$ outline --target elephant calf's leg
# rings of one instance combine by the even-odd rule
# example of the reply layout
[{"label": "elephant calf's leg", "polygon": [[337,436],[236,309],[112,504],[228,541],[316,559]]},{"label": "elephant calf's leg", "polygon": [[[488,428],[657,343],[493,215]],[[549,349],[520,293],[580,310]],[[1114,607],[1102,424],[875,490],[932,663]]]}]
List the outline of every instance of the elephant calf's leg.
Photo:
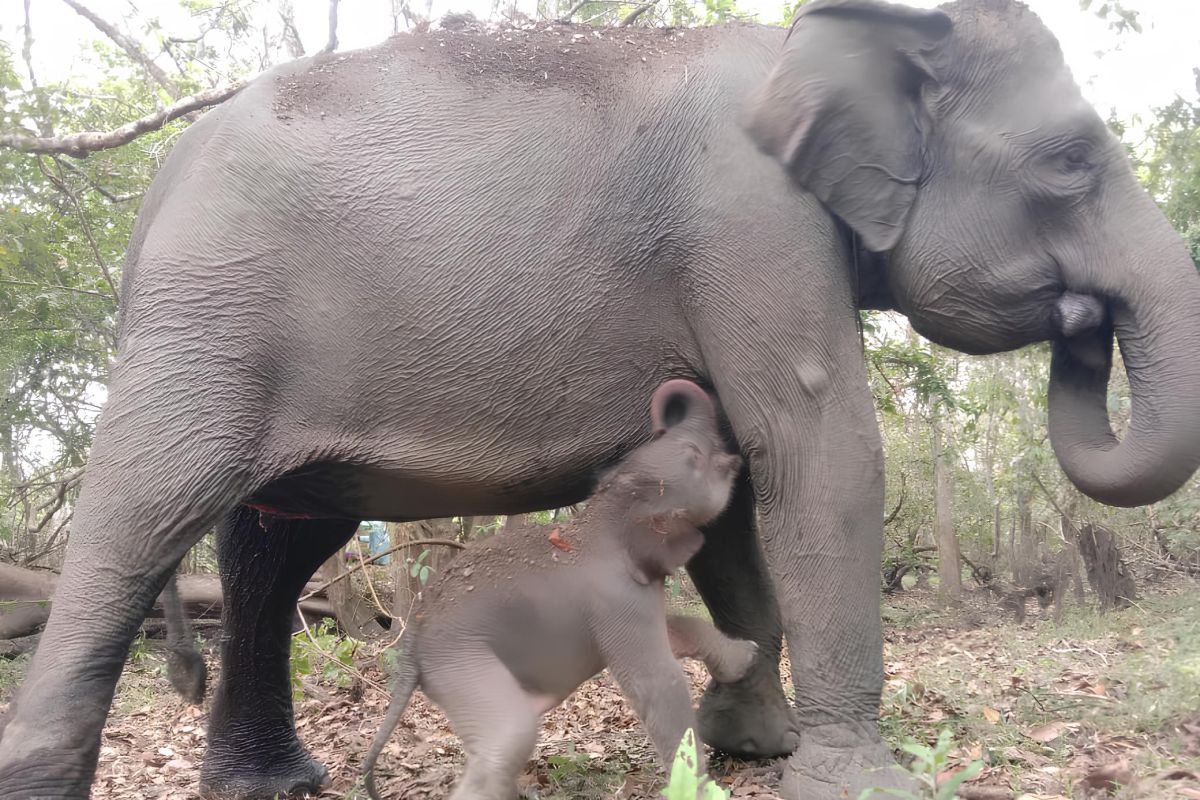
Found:
[{"label": "elephant calf's leg", "polygon": [[310,756],[298,740],[294,724],[289,664],[293,613],[301,590],[320,564],[342,547],[359,525],[355,520],[288,520],[265,516],[242,506],[226,519],[218,531],[218,553],[224,593],[222,667],[212,706],[207,752],[201,771],[201,792],[207,796],[226,798],[268,798],[303,792],[316,792],[329,779],[326,770]]},{"label": "elephant calf's leg", "polygon": [[719,678],[710,684],[699,706],[699,734],[705,743],[721,751],[749,758],[777,757],[791,752],[800,744],[793,715],[784,695],[779,675],[779,661],[782,643],[782,626],[777,602],[756,537],[753,489],[744,474],[738,481],[733,498],[722,516],[705,529],[705,545],[686,567],[720,631],[733,638],[753,640],[758,646],[754,660],[739,681],[724,684]]},{"label": "elephant calf's leg", "polygon": [[[669,769],[686,730],[696,728],[697,724],[686,676],[671,650],[670,643],[660,630],[656,634],[630,637],[625,635],[603,646],[608,667],[624,695],[645,727],[663,765]],[[706,755],[701,747],[697,755],[696,769],[702,774],[707,768]]]},{"label": "elephant calf's leg", "polygon": [[702,660],[714,680],[723,683],[732,683],[744,677],[752,666],[757,652],[757,645],[754,641],[734,639],[723,634],[707,621],[698,617],[675,615],[667,615],[667,630],[672,652],[676,658],[694,658]]},{"label": "elephant calf's leg", "polygon": [[492,653],[465,652],[454,655],[455,669],[432,670],[425,680],[425,690],[444,711],[453,729],[462,739],[467,758],[466,769],[449,800],[513,800],[518,794],[517,779],[533,753],[537,737],[540,710],[544,708],[544,701],[529,695],[520,685],[505,665]]}]

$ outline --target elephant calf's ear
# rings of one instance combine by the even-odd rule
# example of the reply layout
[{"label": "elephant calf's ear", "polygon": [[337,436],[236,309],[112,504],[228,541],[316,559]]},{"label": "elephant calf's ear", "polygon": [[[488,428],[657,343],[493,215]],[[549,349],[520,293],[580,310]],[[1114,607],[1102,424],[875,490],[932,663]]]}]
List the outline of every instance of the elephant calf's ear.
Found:
[{"label": "elephant calf's ear", "polygon": [[899,239],[923,169],[920,86],[933,77],[921,54],[950,32],[951,20],[940,11],[914,9],[868,0],[819,0],[801,8],[777,64],[751,102],[747,131],[763,150],[783,162],[799,184],[812,193],[860,235],[868,248],[876,252],[891,249]]}]

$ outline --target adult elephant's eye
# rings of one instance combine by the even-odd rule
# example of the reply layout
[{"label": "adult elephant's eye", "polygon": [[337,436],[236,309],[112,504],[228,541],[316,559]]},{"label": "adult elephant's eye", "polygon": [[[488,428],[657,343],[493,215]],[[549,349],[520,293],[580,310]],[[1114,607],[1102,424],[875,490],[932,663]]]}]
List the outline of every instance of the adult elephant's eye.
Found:
[{"label": "adult elephant's eye", "polygon": [[1090,148],[1083,144],[1075,144],[1066,149],[1063,154],[1064,164],[1069,171],[1086,170],[1092,166],[1090,162]]}]

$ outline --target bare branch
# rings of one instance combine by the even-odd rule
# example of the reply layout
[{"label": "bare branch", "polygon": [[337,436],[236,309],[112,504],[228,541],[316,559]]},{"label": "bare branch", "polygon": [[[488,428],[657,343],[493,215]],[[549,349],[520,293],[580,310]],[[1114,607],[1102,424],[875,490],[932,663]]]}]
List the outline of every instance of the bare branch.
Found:
[{"label": "bare branch", "polygon": [[115,297],[105,293],[96,291],[51,284],[42,284],[34,282],[9,279],[0,279],[0,284],[22,286],[46,290],[62,291],[102,298],[108,300],[115,301]]},{"label": "bare branch", "polygon": [[179,87],[153,60],[138,43],[128,37],[111,24],[80,3],[76,0],[62,0],[91,23],[124,51],[130,59],[142,66],[155,82],[159,84],[173,99],[179,98],[181,91]]},{"label": "bare branch", "polygon": [[58,482],[58,487],[51,499],[34,509],[32,514],[33,518],[41,517],[41,521],[34,526],[27,526],[28,534],[36,534],[41,532],[59,510],[65,505],[67,492],[83,478],[84,470],[80,469],[75,471]]},{"label": "bare branch", "polygon": [[571,19],[584,7],[590,5],[603,5],[614,6],[629,5],[628,0],[580,0],[563,15],[557,21],[561,23],[570,23]]},{"label": "bare branch", "polygon": [[558,19],[560,22],[567,23],[584,7],[594,0],[580,0]]},{"label": "bare branch", "polygon": [[334,578],[326,581],[301,597],[297,602],[303,602],[322,592],[330,586],[362,569],[367,565],[395,552],[410,547],[427,545],[436,546],[440,545],[457,549],[465,549],[465,545],[456,541],[444,539],[421,539],[399,543],[369,558],[361,560],[345,572],[338,575]]},{"label": "bare branch", "polygon": [[143,192],[133,192],[121,195],[115,195],[103,187],[89,175],[74,164],[60,159],[56,159],[57,164],[85,180],[91,188],[112,203],[121,203],[141,198]]},{"label": "bare branch", "polygon": [[634,9],[633,11],[620,21],[617,27],[626,27],[632,25],[638,18],[651,9],[657,4],[657,0],[653,0],[643,4]]},{"label": "bare branch", "polygon": [[37,80],[33,64],[32,56],[33,36],[30,15],[31,0],[24,0],[24,35],[22,55],[27,68],[31,88],[38,111],[36,122],[39,133],[43,136],[52,136],[54,132],[51,122],[51,110],[46,92],[42,90]]},{"label": "bare branch", "polygon": [[246,80],[196,94],[179,100],[165,108],[147,115],[108,132],[90,131],[55,137],[37,137],[26,134],[0,134],[0,146],[36,154],[65,154],[81,159],[93,152],[120,147],[147,133],[160,129],[168,123],[191,112],[216,105],[232,97],[246,85]]},{"label": "bare branch", "polygon": [[894,508],[884,519],[883,526],[885,527],[895,520],[902,508],[905,500],[906,490],[906,477],[905,473],[901,472],[901,482],[898,499]]},{"label": "bare branch", "polygon": [[23,559],[23,563],[27,565],[31,565],[46,555],[53,551],[58,544],[58,540],[60,536],[73,519],[73,511],[67,513],[63,519],[47,539],[45,544],[40,551],[28,556]]},{"label": "bare branch", "polygon": [[329,13],[328,40],[321,52],[326,53],[332,52],[336,49],[338,42],[337,36],[338,16],[338,8],[339,0],[329,0]]},{"label": "bare branch", "polygon": [[1031,470],[1029,474],[1037,484],[1047,499],[1059,514],[1061,519],[1065,521],[1072,529],[1073,533],[1079,534],[1078,528],[1071,517],[1067,515],[1047,488],[1037,473]]},{"label": "bare branch", "polygon": [[282,38],[289,54],[293,58],[299,58],[305,56],[305,50],[294,23],[294,13],[291,0],[285,0],[280,5],[279,13],[282,23]]},{"label": "bare branch", "polygon": [[[67,197],[78,216],[79,223],[91,250],[94,258],[111,290],[112,296],[119,297],[115,280],[93,234],[88,220],[76,195],[66,184],[61,175],[62,167],[59,167],[60,176],[53,176],[42,162],[42,158],[38,155],[37,160],[39,169],[48,180],[62,193]],[[57,157],[52,157],[57,165]]]}]

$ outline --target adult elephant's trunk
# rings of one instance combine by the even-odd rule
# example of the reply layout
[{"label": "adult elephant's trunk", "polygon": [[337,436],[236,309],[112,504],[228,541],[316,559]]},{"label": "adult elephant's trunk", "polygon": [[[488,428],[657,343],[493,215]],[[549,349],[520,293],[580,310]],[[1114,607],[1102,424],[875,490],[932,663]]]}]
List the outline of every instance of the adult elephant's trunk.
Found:
[{"label": "adult elephant's trunk", "polygon": [[[1107,301],[1109,319],[1098,330],[1054,343],[1049,392],[1049,431],[1052,445],[1065,473],[1086,495],[1115,506],[1133,506],[1156,502],[1180,488],[1200,464],[1200,277],[1179,238],[1143,191],[1131,188],[1138,207],[1124,219],[1122,230],[1136,234],[1110,243],[1104,258],[1089,267],[1064,264],[1065,279],[1073,291],[1082,291]],[[1127,434],[1119,442],[1112,430],[1106,406],[1114,330],[1122,355],[1132,395],[1132,419]]]}]

